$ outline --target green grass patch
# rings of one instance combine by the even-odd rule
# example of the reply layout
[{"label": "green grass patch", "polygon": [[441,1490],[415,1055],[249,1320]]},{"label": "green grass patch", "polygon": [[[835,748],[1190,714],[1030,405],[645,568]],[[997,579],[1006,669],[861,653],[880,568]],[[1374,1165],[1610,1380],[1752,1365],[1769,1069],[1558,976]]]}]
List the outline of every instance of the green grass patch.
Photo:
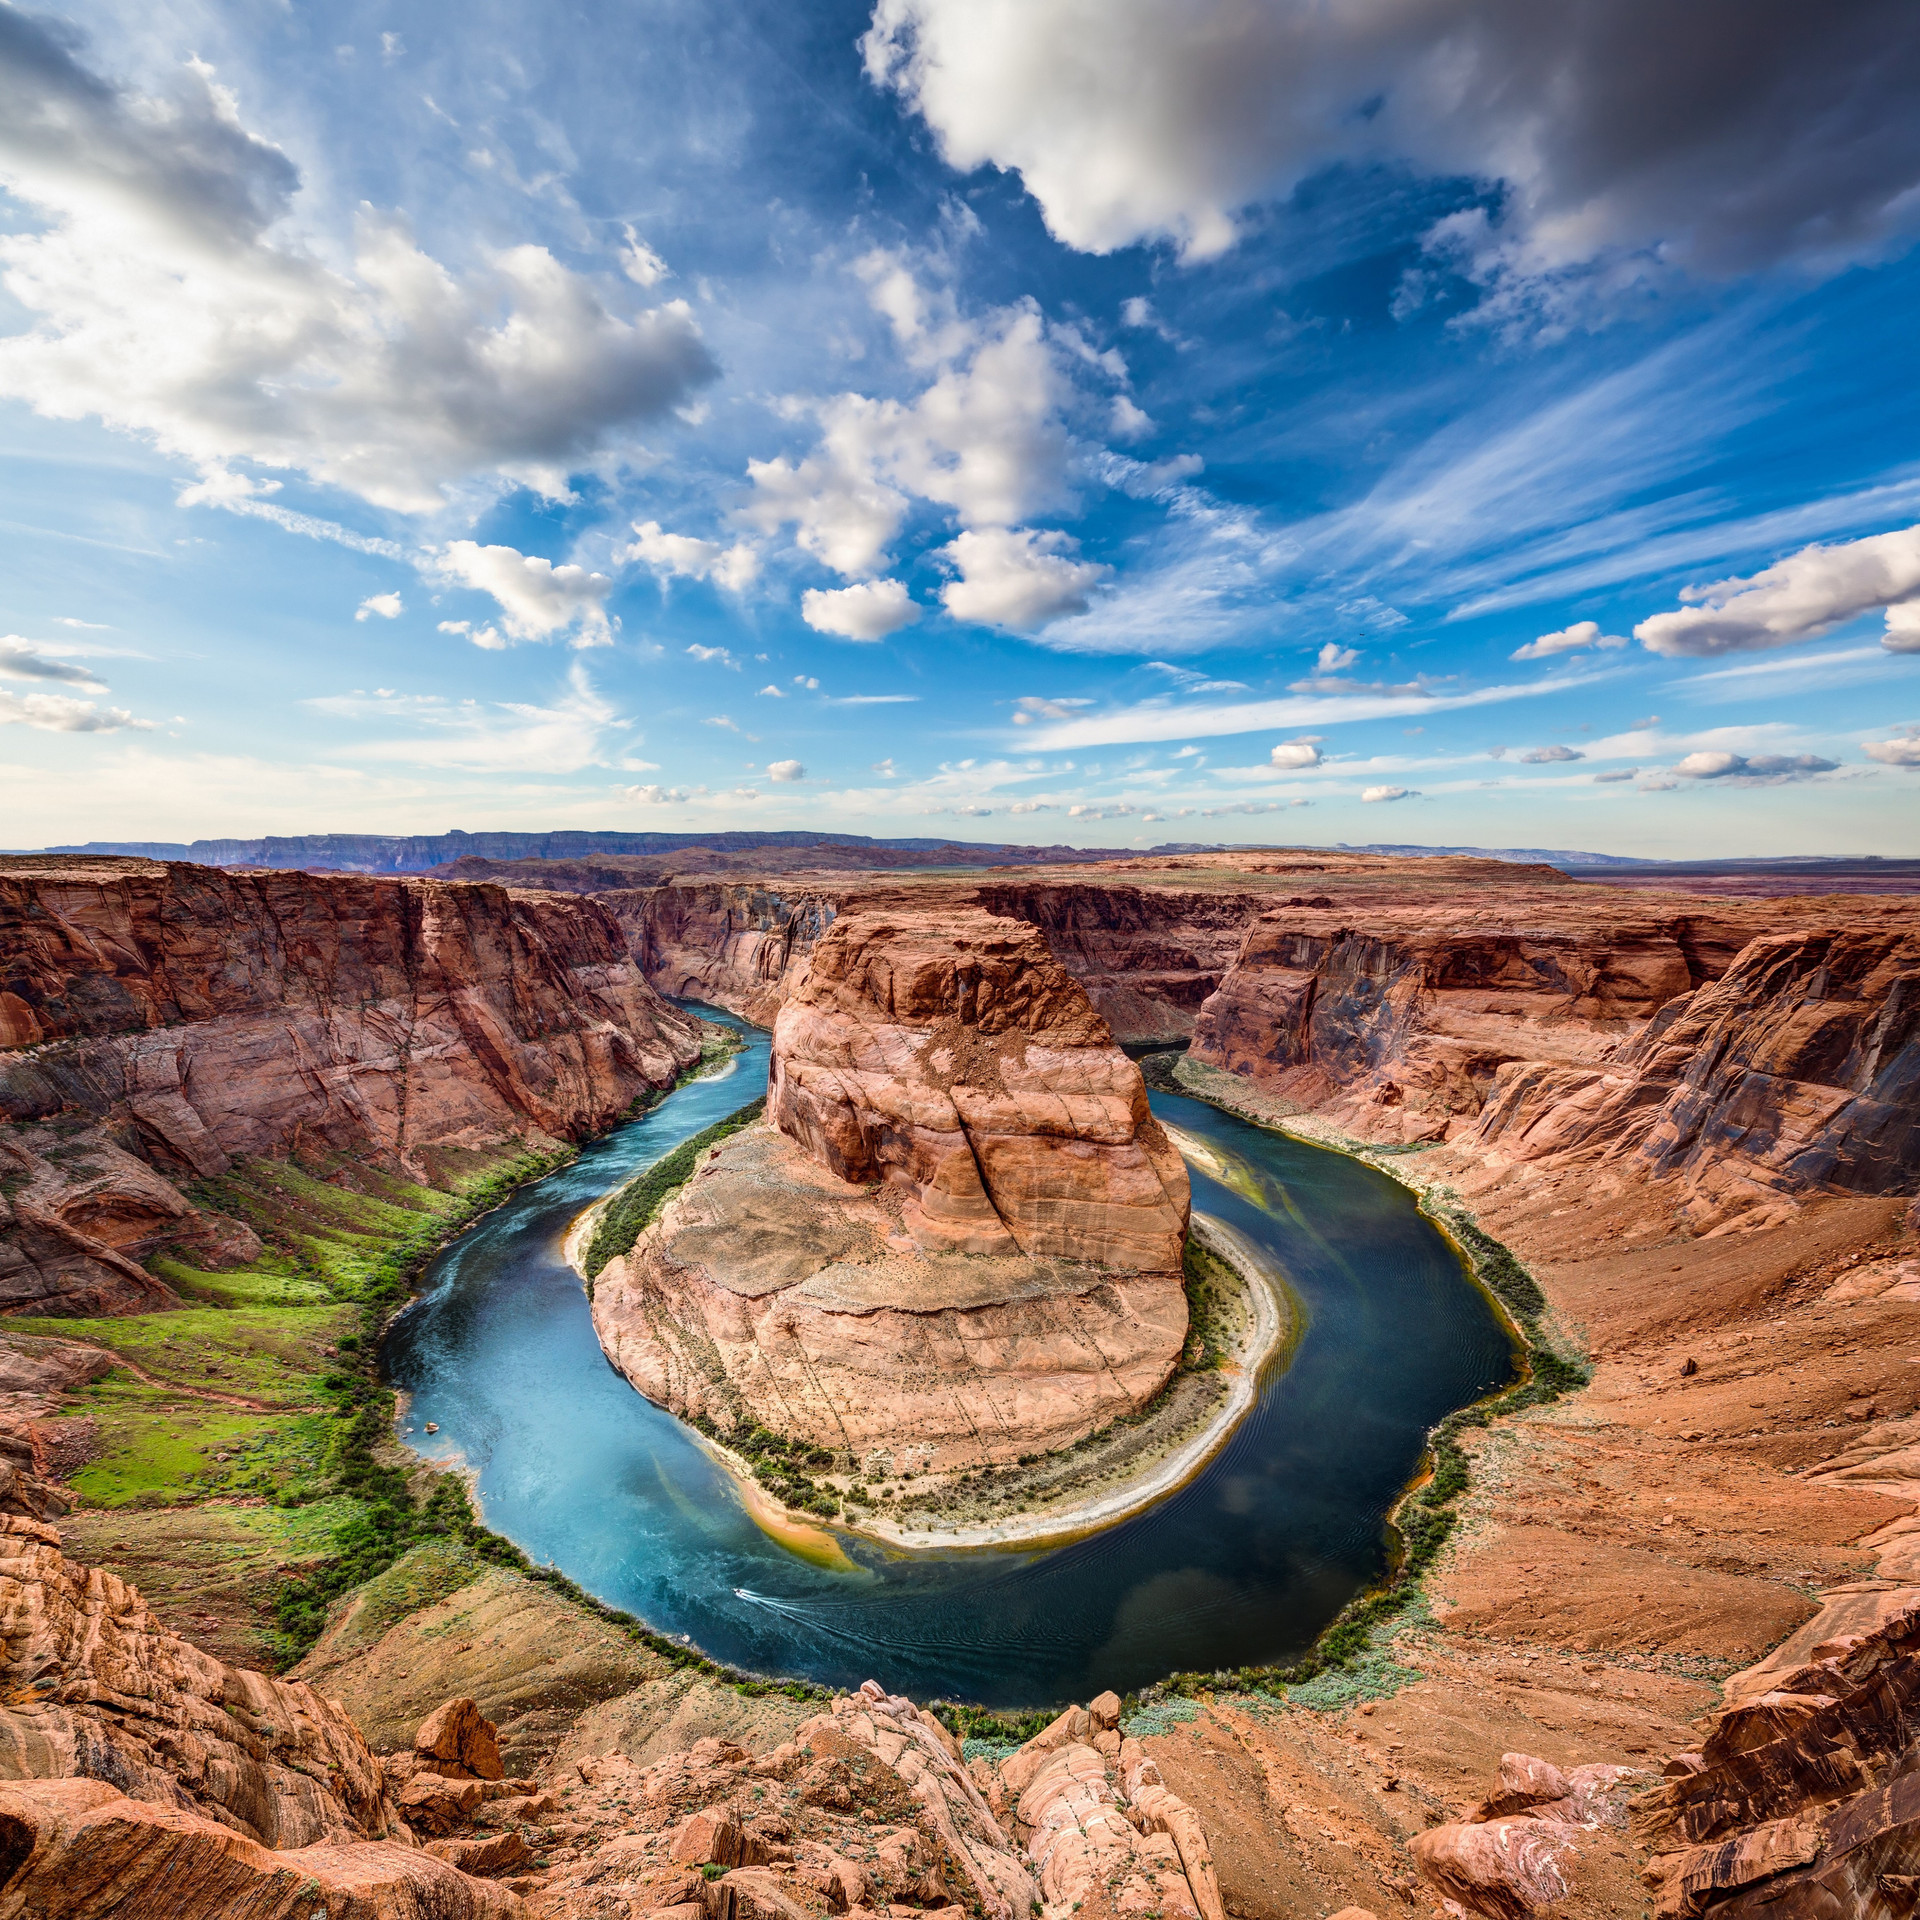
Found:
[{"label": "green grass patch", "polygon": [[489,1564],[463,1540],[444,1535],[412,1547],[353,1593],[342,1614],[337,1646],[354,1647],[371,1644],[401,1620],[432,1605],[475,1581]]},{"label": "green grass patch", "polygon": [[210,1388],[289,1407],[312,1405],[321,1398],[321,1379],[336,1364],[329,1350],[356,1325],[352,1310],[336,1304],[320,1307],[198,1307],[140,1315],[92,1319],[14,1319],[8,1331],[75,1340],[109,1349],[161,1380],[190,1388]]},{"label": "green grass patch", "polygon": [[315,1417],[300,1420],[210,1407],[183,1416],[163,1394],[116,1373],[81,1396],[85,1411],[98,1421],[100,1452],[72,1476],[72,1487],[89,1508],[172,1505],[212,1496],[216,1491],[269,1494],[290,1486],[317,1486],[324,1471],[325,1422]]},{"label": "green grass patch", "polygon": [[701,1156],[710,1148],[756,1121],[765,1109],[764,1096],[687,1141],[624,1185],[604,1210],[586,1253],[585,1267],[590,1284],[611,1260],[626,1255],[672,1194],[690,1177]]},{"label": "green grass patch", "polygon": [[1217,1369],[1224,1360],[1226,1341],[1224,1313],[1227,1302],[1237,1296],[1242,1286],[1237,1275],[1191,1236],[1184,1250],[1183,1269],[1189,1316],[1189,1332],[1181,1363],[1188,1372]]}]

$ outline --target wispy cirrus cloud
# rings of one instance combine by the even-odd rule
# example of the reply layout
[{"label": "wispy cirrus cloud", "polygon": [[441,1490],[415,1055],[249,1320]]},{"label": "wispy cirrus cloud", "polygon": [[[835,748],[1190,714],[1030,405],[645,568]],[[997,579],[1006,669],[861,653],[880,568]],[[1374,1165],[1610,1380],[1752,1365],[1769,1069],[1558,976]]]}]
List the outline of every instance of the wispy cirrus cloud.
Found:
[{"label": "wispy cirrus cloud", "polygon": [[1453,711],[1537,698],[1605,677],[1591,673],[1531,683],[1497,685],[1468,690],[1303,695],[1222,705],[1178,705],[1148,702],[1128,708],[1049,722],[1032,728],[1031,745],[1042,750],[1071,750],[1097,746],[1208,737]]}]

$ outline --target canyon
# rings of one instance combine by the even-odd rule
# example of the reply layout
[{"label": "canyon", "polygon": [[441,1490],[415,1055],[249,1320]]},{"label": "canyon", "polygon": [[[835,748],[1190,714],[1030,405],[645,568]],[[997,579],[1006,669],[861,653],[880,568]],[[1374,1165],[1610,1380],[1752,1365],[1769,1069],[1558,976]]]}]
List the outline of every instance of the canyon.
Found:
[{"label": "canyon", "polygon": [[[0,1274],[12,1313],[89,1312],[88,1342],[174,1314],[171,1272],[245,1266],[253,1227],[202,1202],[229,1167],[297,1160],[352,1191],[357,1166],[432,1183],[604,1126],[699,1058],[698,1026],[660,996],[704,999],[789,1033],[769,1124],[737,1139],[740,1199],[703,1216],[728,1147],[648,1231],[722,1230],[756,1191],[818,1191],[822,1241],[883,1248],[915,1277],[942,1261],[1072,1268],[1047,1181],[962,1173],[953,1134],[1042,1139],[1003,1124],[1008,1079],[903,1069],[982,1024],[1104,1063],[1087,1100],[1135,1110],[1109,1044],[1186,1044],[1178,1084],[1366,1158],[1497,1238],[1526,1266],[1556,1337],[1591,1363],[1589,1385],[1465,1435],[1472,1482],[1420,1609],[1283,1703],[1224,1678],[965,1772],[980,1808],[887,1696],[820,1709],[688,1676],[527,1574],[466,1564],[409,1602],[345,1600],[306,1669],[351,1722],[198,1650],[192,1606],[138,1602],[114,1563],[145,1521],[68,1508],[60,1453],[102,1387],[98,1344],[60,1364],[45,1317],[11,1345],[16,1508],[0,1573],[12,1681],[66,1716],[10,1741],[5,1900],[58,1884],[86,1834],[137,1858],[159,1825],[242,1872],[341,1873],[323,1854],[406,1853],[367,1771],[447,1697],[473,1695],[544,1815],[505,1816],[528,1850],[497,1886],[431,1854],[447,1892],[378,1893],[347,1912],[781,1914],[957,1899],[974,1846],[1005,1855],[1050,1906],[1105,1908],[1066,1868],[1089,1861],[1164,1910],[1208,1913],[1207,1872],[1181,1869],[1175,1807],[1154,1815],[1156,1783],[1204,1828],[1223,1911],[1252,1920],[1323,1920],[1329,1912],[1614,1915],[1906,1916],[1915,1909],[1919,1533],[1920,1100],[1920,902],[1892,895],[1701,897],[1589,885],[1548,868],[1276,849],[975,873],[699,875],[576,896],[494,884],[227,873],[119,859],[2,866]],[[901,952],[981,916],[1038,930],[1051,1010],[895,1018],[862,954],[865,927]],[[77,1678],[47,1595],[103,1610],[184,1697],[158,1714],[119,1676]],[[912,1869],[850,1881],[841,1815],[912,1840]],[[720,1844],[809,1777],[828,1795],[826,1825]],[[479,1865],[499,1835],[474,1803],[436,1843]],[[679,1823],[733,1805],[706,1828],[712,1878],[672,1858]],[[948,1845],[918,1780],[933,1775],[961,1846]],[[193,1785],[245,1776],[244,1805]],[[1157,1259],[1155,1227],[1110,1239]]]},{"label": "canyon", "polygon": [[257,1257],[260,1241],[244,1223],[195,1204],[186,1190],[252,1158],[289,1156],[338,1170],[366,1164],[435,1187],[515,1150],[555,1145],[604,1127],[700,1057],[699,1025],[663,1002],[639,974],[616,927],[598,907],[572,896],[409,880],[226,871],[136,860],[0,860],[0,1312],[112,1313],[172,1302],[171,1290],[144,1263],[169,1248],[213,1268]]}]

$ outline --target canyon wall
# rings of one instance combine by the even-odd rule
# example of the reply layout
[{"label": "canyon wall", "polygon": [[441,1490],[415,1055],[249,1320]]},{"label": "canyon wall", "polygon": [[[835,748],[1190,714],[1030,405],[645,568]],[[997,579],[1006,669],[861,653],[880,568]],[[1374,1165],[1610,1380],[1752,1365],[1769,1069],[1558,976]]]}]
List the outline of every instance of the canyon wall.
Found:
[{"label": "canyon wall", "polygon": [[1755,939],[1718,980],[1665,1002],[1644,1029],[1600,1068],[1532,1063],[1504,1066],[1467,1144],[1493,1169],[1521,1166],[1670,1180],[1682,1187],[1689,1222],[1706,1227],[1743,1214],[1753,1224],[1803,1193],[1904,1194],[1920,1190],[1920,931],[1816,929]]},{"label": "canyon wall", "polygon": [[769,1027],[820,936],[842,910],[855,905],[909,911],[919,907],[973,906],[1041,928],[1056,959],[1081,985],[1118,1040],[1127,1044],[1177,1044],[1190,1034],[1199,1007],[1221,982],[1262,899],[1255,893],[1199,887],[1159,888],[1073,879],[1026,881],[1013,877],[939,878],[905,884],[815,874],[791,881],[689,881],[598,896],[622,924],[647,978],[668,995],[706,1000]]},{"label": "canyon wall", "polygon": [[617,924],[595,903],[571,896],[354,876],[235,872],[137,861],[45,862],[0,862],[0,1311],[113,1311],[149,1303],[157,1288],[137,1262],[163,1240],[182,1237],[209,1260],[257,1251],[245,1229],[197,1216],[173,1183],[219,1175],[245,1156],[350,1154],[426,1182],[444,1182],[512,1140],[577,1139],[617,1118],[643,1090],[667,1084],[700,1054],[697,1023],[666,1005],[640,975]]},{"label": "canyon wall", "polygon": [[652,1400],[730,1429],[755,1424],[848,1454],[871,1471],[1000,1463],[1064,1446],[1151,1400],[1173,1371],[1188,1333],[1181,1263],[1190,1197],[1184,1166],[1149,1111],[1139,1072],[1034,928],[966,907],[906,914],[864,908],[838,917],[792,985],[775,1025],[768,1119],[717,1147],[626,1256],[612,1260],[594,1283],[594,1324],[614,1365]]}]

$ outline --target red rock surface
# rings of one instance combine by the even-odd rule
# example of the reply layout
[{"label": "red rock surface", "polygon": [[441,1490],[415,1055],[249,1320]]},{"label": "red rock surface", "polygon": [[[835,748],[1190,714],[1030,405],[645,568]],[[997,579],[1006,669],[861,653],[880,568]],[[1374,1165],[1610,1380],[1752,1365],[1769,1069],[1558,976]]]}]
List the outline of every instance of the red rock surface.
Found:
[{"label": "red rock surface", "polygon": [[616,1118],[642,1090],[666,1084],[698,1054],[697,1028],[642,980],[617,927],[599,906],[573,896],[356,876],[232,872],[150,861],[0,861],[0,1162],[12,1170],[0,1190],[0,1310],[117,1311],[152,1304],[157,1284],[140,1273],[141,1253],[182,1236],[211,1256],[247,1257],[244,1230],[198,1222],[167,1180],[219,1174],[241,1156],[346,1150],[425,1179],[515,1138],[573,1139]]},{"label": "red rock surface", "polygon": [[1149,1112],[1139,1072],[1032,928],[969,908],[928,914],[848,913],[820,941],[775,1023],[768,1119],[717,1148],[626,1257],[611,1262],[594,1283],[594,1322],[610,1359],[643,1393],[677,1412],[799,1436],[877,1470],[999,1463],[1064,1446],[1153,1399],[1179,1358],[1188,1325],[1180,1266],[1190,1197],[1184,1167]]},{"label": "red rock surface", "polygon": [[517,1897],[408,1846],[388,1843],[327,1843],[275,1852],[194,1811],[132,1799],[93,1779],[71,1778],[0,1783],[0,1858],[7,1876],[0,1888],[0,1911],[45,1920],[185,1920],[310,1920],[318,1912],[334,1920],[515,1920],[527,1911]]},{"label": "red rock surface", "polygon": [[267,1847],[298,1848],[326,1840],[378,1837],[395,1829],[398,1819],[381,1767],[345,1712],[304,1685],[225,1666],[161,1626],[134,1589],[105,1570],[68,1560],[53,1527],[19,1515],[0,1513],[0,1775],[32,1781],[88,1776],[153,1806],[190,1810]]},{"label": "red rock surface", "polygon": [[1064,1258],[1124,1270],[1174,1270],[1180,1263],[1190,1202],[1185,1167],[1150,1112],[1139,1070],[1117,1047],[1083,991],[1027,924],[963,908],[931,914],[863,912],[844,915],[821,941],[775,1023],[768,1112],[774,1123],[844,1181],[885,1183],[906,1193],[905,1231],[922,1249]]},{"label": "red rock surface", "polygon": [[1701,1227],[1808,1192],[1904,1193],[1920,1184],[1920,922],[1901,929],[1858,931],[1827,927],[1755,939],[1718,980],[1665,1002],[1644,1030],[1599,1069],[1531,1065],[1505,1068],[1469,1144],[1494,1166],[1533,1162],[1552,1168],[1591,1167],[1677,1182],[1688,1196],[1688,1218]]}]

